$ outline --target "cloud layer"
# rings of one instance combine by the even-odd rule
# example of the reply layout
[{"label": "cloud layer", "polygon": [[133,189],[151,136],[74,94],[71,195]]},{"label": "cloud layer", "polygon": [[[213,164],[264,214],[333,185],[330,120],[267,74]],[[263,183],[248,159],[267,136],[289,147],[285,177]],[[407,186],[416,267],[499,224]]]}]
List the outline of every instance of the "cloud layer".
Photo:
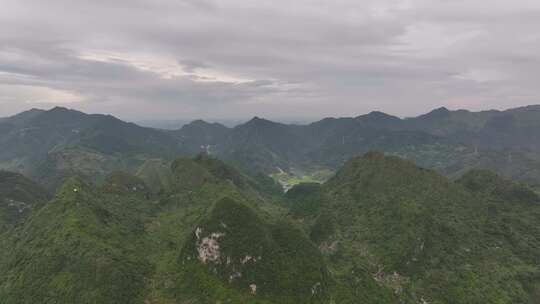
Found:
[{"label": "cloud layer", "polygon": [[414,115],[439,106],[474,109],[505,108],[540,102],[540,90],[537,84],[540,74],[540,2],[531,0],[368,0],[364,1],[342,0],[241,1],[237,0],[94,0],[3,0],[0,12],[0,117],[33,107],[68,106],[86,111],[111,113],[127,119],[244,118],[255,115],[273,118],[315,118],[325,116],[348,116],[379,110],[403,116]]}]

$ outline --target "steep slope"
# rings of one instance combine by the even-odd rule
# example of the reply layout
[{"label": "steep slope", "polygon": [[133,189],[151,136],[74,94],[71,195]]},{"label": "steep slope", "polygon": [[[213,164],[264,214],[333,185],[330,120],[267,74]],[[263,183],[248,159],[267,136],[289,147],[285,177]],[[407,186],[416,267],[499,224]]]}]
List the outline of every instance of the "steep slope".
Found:
[{"label": "steep slope", "polygon": [[[77,178],[67,180],[53,199],[39,208],[34,208],[25,221],[0,235],[0,297],[3,303],[142,303],[160,304],[181,303],[266,303],[416,303],[456,304],[511,303],[537,304],[540,292],[540,268],[537,261],[540,251],[540,198],[525,186],[513,183],[487,171],[471,171],[455,183],[432,171],[417,167],[412,162],[378,153],[369,153],[351,160],[327,183],[298,185],[285,194],[281,204],[275,204],[280,197],[254,179],[216,159],[203,155],[193,158],[179,158],[173,161],[167,175],[168,187],[155,191],[141,178],[120,172],[110,174],[100,186],[92,186]],[[29,192],[33,198],[41,192]]]},{"label": "steep slope", "polygon": [[530,153],[517,151],[503,150],[493,150],[464,145],[442,144],[426,144],[428,145],[410,146],[404,146],[399,149],[391,151],[386,151],[390,154],[415,161],[420,166],[437,170],[440,173],[453,179],[458,178],[468,171],[474,169],[485,169],[494,171],[501,175],[516,181],[525,183],[537,189],[540,187],[540,162],[534,158],[535,156]]},{"label": "steep slope", "polygon": [[131,171],[143,160],[134,159],[120,155],[109,155],[81,146],[74,146],[72,147],[63,147],[55,148],[47,153],[46,158],[37,162],[30,164],[30,171],[28,174],[48,189],[54,190],[63,183],[64,179],[74,176],[81,178],[90,183],[98,183],[103,182],[106,176],[110,173],[118,170]]},{"label": "steep slope", "polygon": [[116,153],[129,155],[138,154],[159,155],[164,157],[168,156],[171,157],[180,152],[180,143],[168,133],[153,129],[141,127],[131,123],[127,123],[111,116],[95,116],[97,122],[90,127],[80,131],[79,144],[105,154],[112,154]]},{"label": "steep slope", "polygon": [[408,158],[451,177],[459,176],[468,170],[475,168],[490,169],[506,176],[535,186],[540,183],[540,176],[536,169],[540,164],[537,134],[540,129],[538,122],[540,117],[537,105],[503,111],[494,111],[472,112],[465,110],[451,111],[445,108],[436,109],[424,115],[401,120],[395,117],[376,112],[355,118],[325,119],[309,126],[311,134],[318,134],[322,142],[313,150],[309,152],[306,158],[315,163],[325,165],[331,168],[339,168],[347,159],[371,150],[378,150]]},{"label": "steep slope", "polygon": [[[503,178],[489,171],[475,170],[469,172],[457,181],[479,197],[488,201],[486,222],[484,229],[492,241],[504,245],[500,247],[510,248],[514,254],[531,264],[537,264],[537,259],[540,248],[540,197],[529,188],[521,184],[517,184]],[[537,271],[536,276],[531,272],[529,277],[525,276],[521,279],[531,290],[537,292],[533,295],[538,295],[540,291],[540,278]]]},{"label": "steep slope", "polygon": [[42,207],[49,198],[49,194],[41,187],[32,181],[19,174],[4,171],[0,171],[0,234],[9,228],[24,220],[29,215],[31,211]]},{"label": "steep slope", "polygon": [[229,196],[244,203],[251,195],[242,193],[233,183],[215,176],[201,164],[190,158],[178,158],[172,164],[170,169],[170,188],[162,192],[155,206],[157,210],[145,226],[149,249],[147,253],[148,259],[154,267],[154,271],[148,282],[148,293],[145,300],[150,303],[200,303],[198,299],[199,294],[195,292],[190,294],[180,287],[193,281],[182,270],[182,264],[179,263],[182,250],[190,239],[197,223],[209,212],[216,201]]},{"label": "steep slope", "polygon": [[352,157],[365,153],[372,150],[389,151],[399,151],[406,147],[420,147],[444,141],[445,140],[421,131],[415,131],[389,130],[382,128],[367,127],[361,124],[355,124],[354,126],[342,131],[339,135],[332,136],[322,143],[320,148],[310,152],[308,155],[309,159],[332,168],[338,168],[345,162]]},{"label": "steep slope", "polygon": [[240,167],[252,172],[257,171],[272,173],[282,170],[289,172],[295,167],[300,168],[325,167],[336,168],[342,165],[350,157],[375,149],[389,151],[398,149],[404,145],[411,146],[441,142],[441,138],[420,130],[406,130],[404,121],[396,117],[379,112],[373,112],[368,114],[354,118],[328,118],[305,126],[280,124],[256,117],[244,124],[236,127],[231,131],[230,139],[224,150],[217,151],[216,155],[233,162]]},{"label": "steep slope", "polygon": [[289,207],[291,216],[294,218],[305,218],[318,215],[325,203],[322,193],[322,185],[317,183],[303,183],[296,185],[286,192],[285,197],[285,204]]},{"label": "steep slope", "polygon": [[66,181],[54,199],[38,212],[33,213],[26,223],[7,238],[2,240],[5,249],[0,256],[0,297],[4,303],[141,303],[145,285],[144,276],[149,270],[149,264],[144,260],[139,239],[143,230],[139,219],[140,207],[132,197],[106,195],[76,179]]},{"label": "steep slope", "polygon": [[196,154],[201,152],[212,153],[221,153],[229,141],[231,129],[218,123],[210,123],[200,120],[196,120],[184,126],[179,130],[172,133],[178,136],[181,143],[190,153]]},{"label": "steep slope", "polygon": [[309,303],[329,298],[328,285],[331,281],[327,276],[321,256],[300,230],[294,228],[286,221],[281,220],[285,211],[272,204],[268,192],[259,192],[257,184],[253,180],[221,162],[203,155],[193,158],[179,158],[171,165],[173,177],[170,192],[162,194],[157,206],[158,210],[152,220],[147,223],[147,237],[151,250],[148,256],[155,270],[149,281],[149,292],[145,300],[150,303],[214,303],[219,302],[242,303]]},{"label": "steep slope", "polygon": [[403,126],[409,129],[425,131],[435,135],[444,136],[454,135],[460,133],[474,132],[479,130],[484,127],[488,120],[500,114],[500,111],[492,111],[472,112],[465,110],[461,110],[451,111],[444,107],[435,109],[428,113],[414,118],[405,119]]},{"label": "steep slope", "polygon": [[356,121],[364,126],[368,127],[374,127],[380,129],[384,129],[397,130],[403,128],[404,124],[403,120],[395,116],[389,115],[385,113],[378,111],[374,111],[364,115],[362,115],[355,118]]},{"label": "steep slope", "polygon": [[270,196],[278,194],[281,194],[281,187],[272,179],[262,174],[250,175],[246,175],[233,167],[226,164],[222,161],[216,158],[211,157],[204,153],[201,153],[194,158],[195,162],[205,167],[211,174],[220,179],[232,182],[237,187],[241,190],[249,192],[254,192]]},{"label": "steep slope", "polygon": [[32,119],[37,116],[44,112],[44,110],[38,109],[33,108],[33,109],[28,110],[9,117],[2,118],[0,119],[0,123],[14,125],[22,124],[31,119]]},{"label": "steep slope", "polygon": [[2,149],[0,153],[0,168],[20,172],[32,177],[52,189],[61,184],[62,179],[74,175],[79,175],[87,178],[93,182],[102,181],[105,176],[115,170],[125,170],[132,171],[143,163],[145,159],[153,157],[170,158],[182,152],[183,148],[177,138],[166,132],[138,126],[134,124],[124,122],[111,116],[95,114],[91,115],[69,109],[57,107],[47,111],[33,110],[19,114],[0,123],[0,145]]},{"label": "steep slope", "polygon": [[427,114],[414,118],[406,119],[404,126],[408,129],[421,130],[432,134],[446,137],[451,141],[457,143],[463,143],[485,149],[504,150],[516,150],[521,151],[528,150],[532,150],[538,153],[540,146],[538,143],[538,131],[540,127],[540,106],[527,106],[518,108],[501,111],[491,110],[493,111],[472,112],[464,110],[451,111],[445,108],[439,108]]},{"label": "steep slope", "polygon": [[255,212],[245,205],[228,198],[224,198],[216,203],[208,218],[199,223],[194,231],[193,236],[184,249],[181,259],[184,270],[189,277],[185,291],[204,294],[204,302],[226,301],[236,303],[289,303],[327,303],[329,299],[329,279],[322,258],[315,247],[298,231],[285,223],[270,225],[258,217]]},{"label": "steep slope", "polygon": [[[378,153],[369,153],[362,157],[352,159],[324,187],[322,198],[325,203],[318,217],[308,216],[305,220],[312,225],[312,238],[329,258],[331,271],[336,274],[339,282],[345,286],[349,281],[357,282],[356,292],[367,299],[373,294],[369,286],[383,286],[404,303],[536,303],[540,270],[534,258],[540,251],[538,244],[538,223],[540,208],[535,193],[507,181],[508,187],[490,186],[493,182],[487,179],[479,179],[479,183],[488,190],[478,193],[471,191],[477,178],[468,177],[459,183],[454,183],[432,171],[419,168],[410,162]],[[491,216],[495,200],[501,202],[500,208],[506,211],[495,218]],[[339,303],[355,303],[351,295],[345,295]],[[521,199],[527,202],[515,204]],[[388,297],[388,303],[395,301]]]},{"label": "steep slope", "polygon": [[529,106],[505,111],[489,120],[476,138],[482,146],[494,149],[505,149],[522,151],[525,150],[530,150],[538,153],[540,146],[539,142],[540,138],[539,132],[540,128],[540,106]]},{"label": "steep slope", "polygon": [[302,161],[303,152],[309,148],[308,144],[308,140],[300,131],[300,126],[277,123],[264,119],[254,117],[253,119],[244,124],[235,127],[232,131],[228,147],[221,156],[222,157],[233,162],[238,166],[251,172],[272,172],[276,171],[278,167],[288,170],[290,165]]},{"label": "steep slope", "polygon": [[[230,158],[267,173],[274,173],[279,171],[278,167],[289,172],[296,167],[305,170],[318,170],[321,166],[331,169],[337,169],[348,159],[371,150],[378,150],[409,158],[448,176],[456,177],[473,168],[489,169],[508,177],[536,186],[540,184],[540,176],[536,168],[540,165],[540,149],[537,138],[540,128],[540,109],[537,105],[502,111],[494,111],[472,112],[465,110],[452,111],[445,108],[436,109],[426,114],[414,118],[402,119],[379,112],[374,112],[354,118],[329,118],[304,126],[284,125],[276,124],[260,119],[256,119],[238,129],[252,130],[237,137],[244,138],[258,134],[255,130],[264,130],[259,134],[264,134],[256,145],[254,141],[233,143],[228,151],[235,151],[234,157]],[[218,153],[218,157],[228,157]]]},{"label": "steep slope", "polygon": [[520,202],[533,205],[540,203],[540,199],[537,194],[525,186],[502,178],[493,172],[486,170],[471,170],[462,176],[457,182],[463,185],[468,189],[476,193],[487,195],[488,197],[493,198],[511,203]]},{"label": "steep slope", "polygon": [[[517,285],[525,290],[529,296],[524,298],[523,303],[539,303],[540,297],[540,273],[538,265],[538,258],[540,250],[540,199],[538,195],[523,185],[516,184],[502,178],[488,171],[477,170],[466,174],[459,182],[479,196],[489,201],[488,214],[484,229],[491,242],[495,243],[497,249],[511,250],[513,256],[519,259],[502,261],[503,268],[509,269],[513,280],[522,283]],[[500,272],[499,264],[494,268]],[[511,262],[513,267],[508,267]]]},{"label": "steep slope", "polygon": [[173,178],[171,169],[169,163],[164,161],[161,159],[148,159],[138,168],[136,172],[136,176],[142,179],[145,183],[154,193],[167,192],[171,190],[172,180]]}]

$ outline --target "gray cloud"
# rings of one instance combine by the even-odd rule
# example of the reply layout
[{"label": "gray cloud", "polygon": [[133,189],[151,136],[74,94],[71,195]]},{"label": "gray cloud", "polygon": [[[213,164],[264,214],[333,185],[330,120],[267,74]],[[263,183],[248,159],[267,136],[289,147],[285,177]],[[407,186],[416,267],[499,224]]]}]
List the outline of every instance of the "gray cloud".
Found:
[{"label": "gray cloud", "polygon": [[276,118],[298,117],[347,116],[378,110],[404,116],[414,115],[439,106],[476,109],[504,108],[540,102],[536,81],[540,75],[540,2],[530,0],[507,1],[503,0],[369,0],[360,2],[351,0],[324,1],[320,0],[267,1],[174,0],[98,1],[56,0],[4,0],[0,13],[0,116],[37,106],[63,105],[91,112],[108,112],[126,119],[223,118],[244,118],[255,115]]}]

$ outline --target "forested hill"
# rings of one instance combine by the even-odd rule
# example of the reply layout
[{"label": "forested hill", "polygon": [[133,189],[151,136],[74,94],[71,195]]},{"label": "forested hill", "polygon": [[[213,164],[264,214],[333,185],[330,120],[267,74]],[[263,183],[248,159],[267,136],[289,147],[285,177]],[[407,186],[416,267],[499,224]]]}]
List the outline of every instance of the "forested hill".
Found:
[{"label": "forested hill", "polygon": [[[540,293],[540,200],[536,193],[525,186],[514,183],[488,171],[471,171],[457,181],[452,181],[431,170],[419,168],[409,161],[371,151],[364,156],[350,159],[328,183],[299,185],[284,194],[222,162],[204,155],[193,158],[178,158],[162,171],[161,187],[149,187],[146,181],[160,182],[146,176],[139,177],[117,171],[98,184],[90,184],[77,177],[67,179],[52,198],[38,186],[17,175],[3,174],[0,180],[0,195],[25,203],[29,211],[20,217],[17,212],[0,213],[5,218],[16,215],[0,233],[0,299],[7,304],[62,303],[158,304],[189,303],[301,304],[306,303],[470,304],[474,303],[537,304]],[[10,187],[17,187],[18,191],[5,191]]]}]

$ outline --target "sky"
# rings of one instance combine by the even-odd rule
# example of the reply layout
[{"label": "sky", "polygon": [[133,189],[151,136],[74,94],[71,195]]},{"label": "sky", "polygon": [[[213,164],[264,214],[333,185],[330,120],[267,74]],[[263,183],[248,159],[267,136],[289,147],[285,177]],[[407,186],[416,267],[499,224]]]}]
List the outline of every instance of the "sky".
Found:
[{"label": "sky", "polygon": [[35,107],[46,109],[59,105],[92,113],[106,113],[130,120],[189,119],[193,118],[238,119],[256,116],[277,119],[315,118],[330,116],[355,116],[377,110],[400,116],[414,116],[441,106],[474,110],[501,109],[540,103],[540,0],[256,0],[0,0],[0,116],[6,116]]}]

